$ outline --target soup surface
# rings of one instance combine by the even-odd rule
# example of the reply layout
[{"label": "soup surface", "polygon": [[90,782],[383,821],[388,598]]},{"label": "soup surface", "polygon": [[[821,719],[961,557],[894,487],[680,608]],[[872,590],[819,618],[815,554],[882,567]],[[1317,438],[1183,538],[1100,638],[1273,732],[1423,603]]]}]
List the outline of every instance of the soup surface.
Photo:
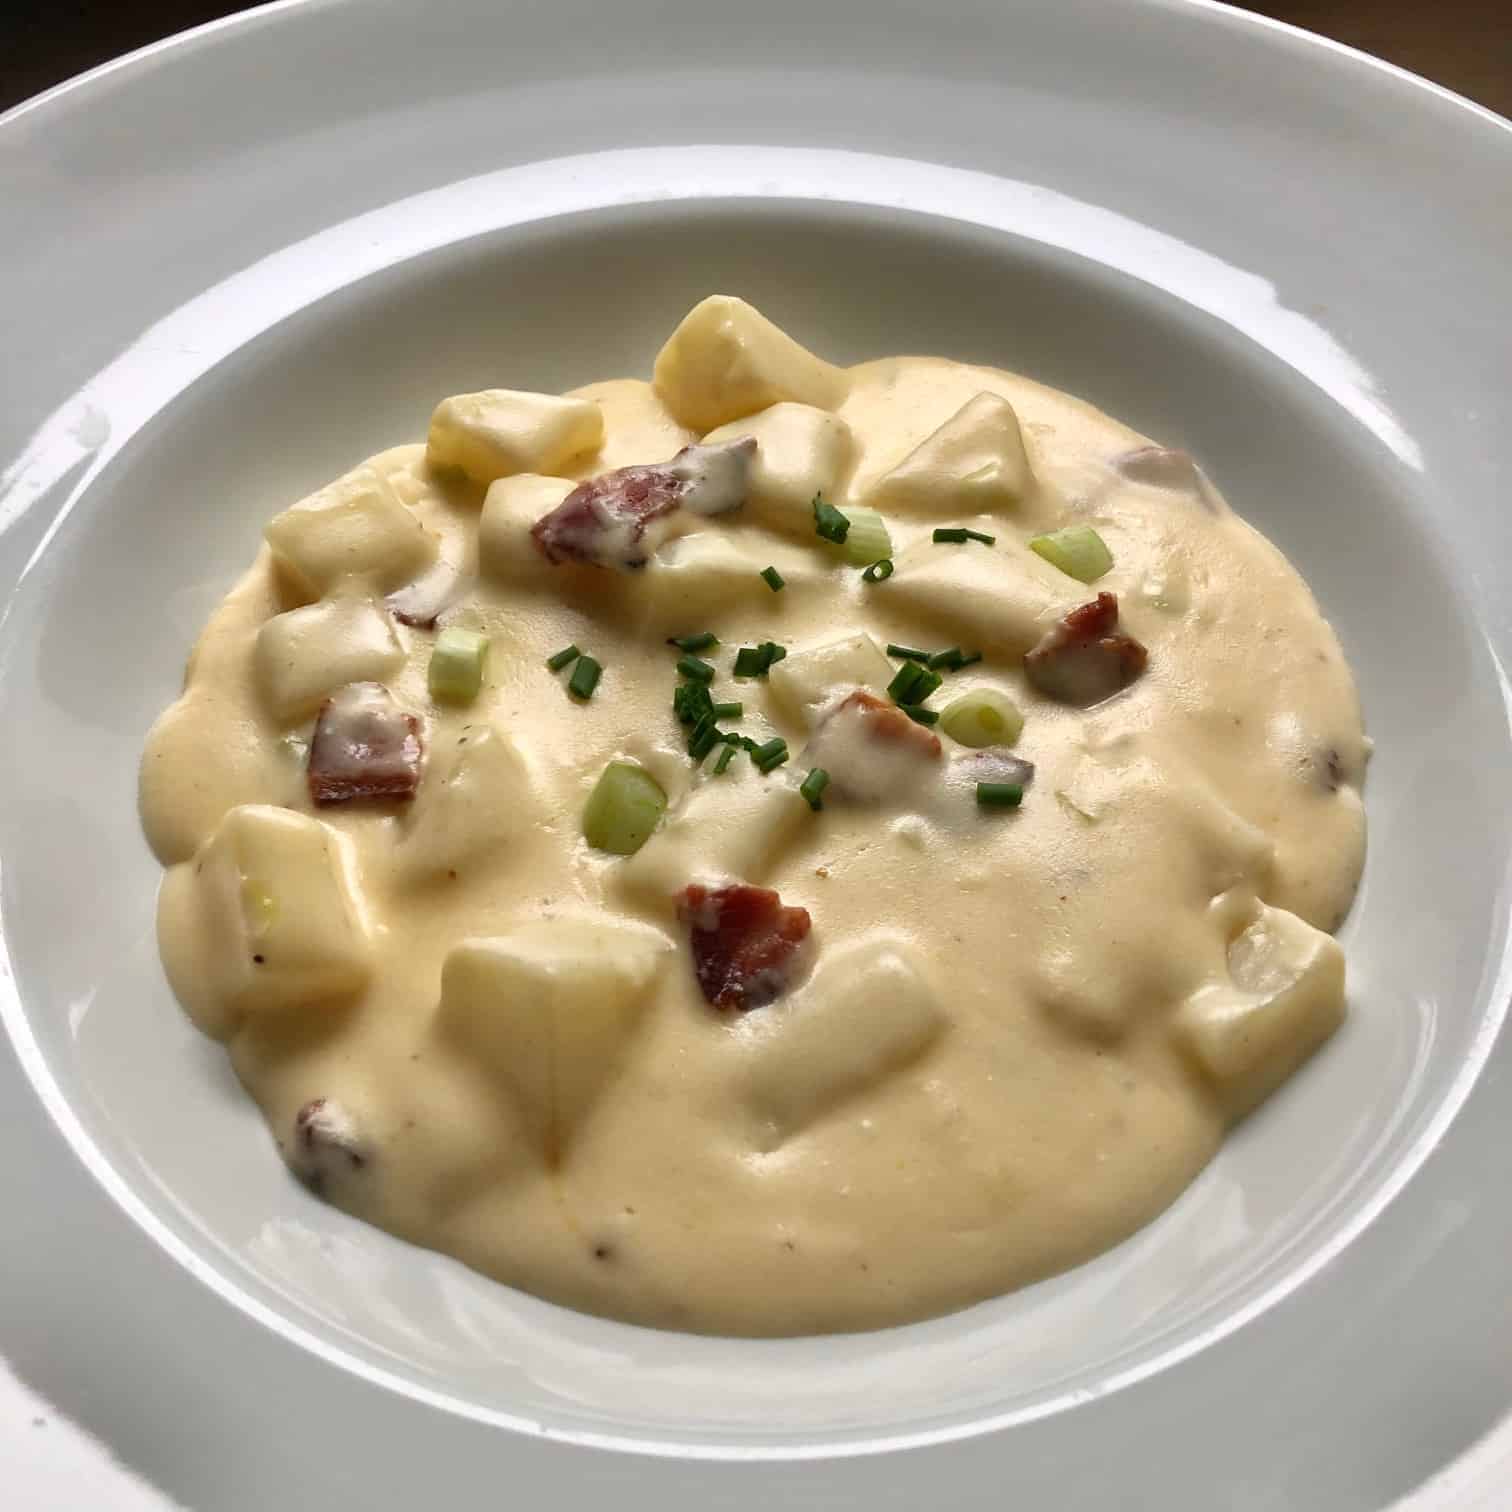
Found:
[{"label": "soup surface", "polygon": [[499,389],[443,401],[422,444],[385,451],[271,520],[262,552],[201,633],[181,696],[153,727],[140,775],[142,816],[165,873],[158,927],[169,980],[198,1025],[223,1041],[292,1169],[326,1199],[542,1297],[632,1321],[697,1331],[785,1334],[885,1326],[960,1307],[1081,1262],[1150,1221],[1194,1178],[1224,1134],[1329,1037],[1344,1013],[1344,959],[1334,939],[1363,864],[1365,741],[1356,691],[1335,637],[1294,568],[1229,508],[1197,466],[1071,397],[1009,373],[927,356],[831,367],[738,300],[714,296],[691,311],[656,359],[654,380],[610,379],[559,397]]}]

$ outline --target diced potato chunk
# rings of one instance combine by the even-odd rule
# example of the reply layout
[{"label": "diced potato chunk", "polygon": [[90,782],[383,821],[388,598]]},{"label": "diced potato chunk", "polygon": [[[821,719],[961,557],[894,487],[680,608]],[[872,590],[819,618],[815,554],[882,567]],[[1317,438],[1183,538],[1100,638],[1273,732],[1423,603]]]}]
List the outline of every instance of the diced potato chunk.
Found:
[{"label": "diced potato chunk", "polygon": [[769,670],[768,679],[772,696],[787,715],[812,730],[824,708],[858,686],[883,693],[895,672],[883,651],[868,633],[860,633],[793,650]]},{"label": "diced potato chunk", "polygon": [[530,537],[534,523],[560,505],[577,484],[562,478],[527,473],[495,481],[487,491],[479,525],[479,572],[502,582],[541,574],[549,565]]},{"label": "diced potato chunk", "polygon": [[503,937],[464,940],[449,953],[443,966],[437,1032],[481,1058],[513,1095],[530,1137],[548,1162],[555,1163],[613,1074],[647,1002],[651,986],[672,952],[669,940],[647,927],[603,920],[560,918],[528,922]]},{"label": "diced potato chunk", "polygon": [[477,483],[487,485],[500,477],[523,473],[549,473],[572,458],[597,450],[604,436],[603,416],[597,404],[590,401],[521,391],[491,390],[449,397],[436,406],[430,424],[426,455],[431,466],[459,468]]},{"label": "diced potato chunk", "polygon": [[868,941],[825,954],[809,985],[789,1003],[750,1015],[741,1025],[749,1054],[740,1076],[742,1096],[750,1111],[771,1134],[774,1147],[816,1121],[836,1105],[879,1084],[898,1069],[920,1056],[947,1025],[936,995],[914,953],[893,944]]},{"label": "diced potato chunk", "polygon": [[277,717],[288,722],[313,713],[323,699],[336,689],[354,682],[385,682],[405,662],[405,653],[389,614],[367,599],[326,600],[271,617],[259,630],[255,650],[255,667],[264,694]]},{"label": "diced potato chunk", "polygon": [[248,1012],[283,1011],[358,991],[370,974],[370,943],[351,887],[349,842],[336,830],[321,821],[277,807],[246,804],[230,810],[193,860],[208,945],[205,957],[216,976],[217,994],[234,1010]]},{"label": "diced potato chunk", "polygon": [[691,882],[718,883],[737,880],[758,885],[766,879],[787,845],[813,821],[812,812],[794,785],[781,774],[762,777],[739,752],[738,766],[718,778],[706,777],[637,852],[616,869],[620,883],[633,894],[672,909],[675,894]]},{"label": "diced potato chunk", "polygon": [[759,573],[769,564],[778,567],[788,594],[819,579],[822,566],[813,552],[750,534],[743,540],[716,529],[695,529],[663,542],[647,564],[641,583],[653,633],[683,625],[689,621],[731,612],[737,607],[769,607],[774,593]]},{"label": "diced potato chunk", "polygon": [[1085,595],[1085,590],[1015,540],[999,532],[995,548],[944,549],[927,538],[896,556],[893,576],[869,587],[870,595],[891,608],[905,610],[955,642],[988,653],[1021,654],[1034,646],[1047,629]]},{"label": "diced potato chunk", "polygon": [[1245,1112],[1263,1100],[1333,1033],[1344,1017],[1344,956],[1337,941],[1286,911],[1260,904],[1257,917],[1228,948],[1230,981],[1210,984],[1192,995],[1179,1010],[1174,1024],[1179,1041],[1218,1088],[1233,1115]]},{"label": "diced potato chunk", "polygon": [[929,516],[956,516],[1000,511],[1024,497],[1033,483],[1017,415],[1006,399],[985,391],[975,396],[877,483],[867,502],[881,511],[909,512]]},{"label": "diced potato chunk", "polygon": [[832,501],[853,454],[853,438],[848,425],[836,415],[810,405],[785,402],[713,430],[704,439],[704,445],[721,444],[749,434],[758,441],[751,472],[747,514],[765,525],[794,534],[811,543],[814,535],[813,499],[818,492]]},{"label": "diced potato chunk", "polygon": [[422,879],[507,858],[512,844],[540,817],[540,796],[526,763],[514,741],[490,724],[473,724],[434,746],[415,800],[404,817],[398,856],[400,865],[411,878]]},{"label": "diced potato chunk", "polygon": [[345,577],[364,578],[377,591],[386,591],[416,576],[434,560],[438,545],[398,496],[390,479],[366,464],[276,516],[264,530],[277,563],[294,585],[311,599],[321,597]]},{"label": "diced potato chunk", "polygon": [[844,373],[810,353],[745,301],[717,294],[702,301],[686,316],[658,354],[653,381],[664,402],[679,422],[703,432],[785,400],[833,410],[843,400],[848,386]]}]

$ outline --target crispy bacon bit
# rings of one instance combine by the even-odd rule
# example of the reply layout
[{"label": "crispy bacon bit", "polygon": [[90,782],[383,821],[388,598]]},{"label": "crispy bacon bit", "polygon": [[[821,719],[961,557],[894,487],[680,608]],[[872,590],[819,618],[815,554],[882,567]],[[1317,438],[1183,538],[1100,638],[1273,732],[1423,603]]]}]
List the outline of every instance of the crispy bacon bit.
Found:
[{"label": "crispy bacon bit", "polygon": [[1051,699],[1084,707],[1105,700],[1136,680],[1147,667],[1148,653],[1143,645],[1118,629],[1119,616],[1117,595],[1106,592],[1067,613],[1024,657],[1025,673],[1032,685]]},{"label": "crispy bacon bit", "polygon": [[723,513],[745,502],[755,438],[743,437],[719,446],[689,446],[665,464],[628,466],[582,482],[558,506],[535,523],[531,532],[537,546],[552,564],[571,561],[602,567],[636,568],[644,565],[658,541],[649,527],[681,508],[707,515]]},{"label": "crispy bacon bit", "polygon": [[1130,451],[1115,459],[1114,469],[1129,481],[1159,488],[1189,493],[1213,513],[1218,513],[1219,501],[1207,479],[1191,455],[1184,450],[1150,446]]},{"label": "crispy bacon bit", "polygon": [[414,581],[396,590],[387,597],[386,604],[395,619],[406,625],[421,629],[434,629],[442,614],[461,597],[467,585],[465,576],[454,563],[441,556],[427,571]]},{"label": "crispy bacon bit", "polygon": [[943,749],[937,736],[893,704],[862,688],[845,695],[825,716],[803,752],[799,766],[824,768],[831,780],[825,791],[826,801],[872,804],[905,804],[920,797],[937,776]]},{"label": "crispy bacon bit", "polygon": [[296,1114],[292,1145],[287,1156],[291,1169],[317,1195],[323,1194],[329,1183],[361,1170],[368,1165],[372,1152],[359,1135],[355,1121],[343,1105],[322,1096],[306,1104]]},{"label": "crispy bacon bit", "polygon": [[833,713],[838,716],[848,709],[859,710],[865,732],[878,740],[910,747],[918,754],[936,758],[941,755],[942,747],[939,738],[929,729],[913,720],[897,706],[864,689],[857,689],[841,702]]},{"label": "crispy bacon bit", "polygon": [[706,1001],[721,1011],[744,1012],[770,1004],[788,989],[796,951],[811,931],[811,919],[805,908],[784,906],[776,891],[738,883],[714,889],[692,883],[679,896],[679,916],[689,925],[694,971]]},{"label": "crispy bacon bit", "polygon": [[418,787],[422,754],[419,718],[399,707],[381,683],[353,683],[337,691],[322,704],[309,749],[308,782],[313,803],[327,805],[365,798],[409,799]]}]

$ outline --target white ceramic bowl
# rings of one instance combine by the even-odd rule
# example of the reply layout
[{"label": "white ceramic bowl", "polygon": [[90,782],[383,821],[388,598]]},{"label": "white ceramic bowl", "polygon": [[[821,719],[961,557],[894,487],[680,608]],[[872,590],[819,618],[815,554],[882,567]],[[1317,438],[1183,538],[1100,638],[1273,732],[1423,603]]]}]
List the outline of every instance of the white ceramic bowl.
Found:
[{"label": "white ceramic bowl", "polygon": [[[1512,1406],[1512,1322],[1503,1274],[1512,1232],[1512,1067],[1504,1043],[1512,756],[1506,685],[1512,353],[1506,338],[1512,130],[1405,75],[1215,6],[1118,0],[930,6],[779,0],[738,13],[677,0],[496,6],[477,0],[281,4],[126,61],[0,119],[0,197],[15,227],[1,248],[0,714],[10,779],[0,817],[1,1007],[16,1055],[0,1064],[0,1197],[7,1209],[0,1339],[21,1373],[163,1490],[198,1508],[265,1509],[297,1488],[298,1505],[581,1505],[609,1493],[638,1506],[978,1507],[1381,1508],[1442,1469]],[[145,729],[176,689],[187,645],[279,506],[374,449],[419,434],[436,396],[495,383],[553,390],[612,372],[642,372],[680,313],[707,291],[741,293],[833,360],[927,350],[1024,369],[1202,457],[1232,501],[1299,564],[1343,636],[1376,740],[1367,880],[1347,930],[1353,1013],[1346,1031],[1233,1139],[1176,1207],[1126,1245],[1068,1276],[948,1318],[869,1336],[753,1343],[656,1334],[570,1313],[502,1288],[321,1206],[288,1179],[217,1049],[194,1034],[165,989],[152,936],[156,872],[134,817],[135,765]]]}]

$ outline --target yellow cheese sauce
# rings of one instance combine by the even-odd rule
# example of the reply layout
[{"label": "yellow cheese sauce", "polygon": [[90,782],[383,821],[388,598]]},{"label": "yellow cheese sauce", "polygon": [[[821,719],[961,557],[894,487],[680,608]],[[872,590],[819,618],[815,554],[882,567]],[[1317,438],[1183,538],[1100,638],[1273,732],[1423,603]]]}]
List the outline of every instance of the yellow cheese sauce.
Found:
[{"label": "yellow cheese sauce", "polygon": [[[171,985],[198,1025],[222,1040],[293,1169],[343,1209],[511,1284],[575,1307],[664,1328],[763,1335],[871,1328],[925,1317],[1018,1287],[1094,1256],[1152,1219],[1195,1177],[1225,1132],[1324,1041],[1343,1015],[1343,960],[1334,941],[1363,864],[1365,738],[1351,673],[1304,583],[1194,467],[1076,399],[1007,373],[938,358],[892,358],[841,371],[814,357],[738,300],[711,298],[689,315],[657,360],[655,382],[615,379],[557,398],[497,391],[444,402],[424,443],[387,451],[271,524],[268,546],[209,621],[191,657],[184,693],[153,728],[141,768],[141,814],[165,868],[158,932]],[[704,438],[757,441],[737,508],[677,508],[644,534],[640,566],[548,559],[530,530],[585,478],[661,462]],[[380,684],[414,720],[422,752],[415,794],[314,804],[306,770],[317,711],[351,683]],[[812,927],[756,1006],[715,1006],[700,985],[685,887],[771,888]],[[940,725],[874,740],[866,730],[899,667],[887,646],[982,653],[924,700],[940,711],[971,690],[998,690],[1023,712],[1022,734],[981,762]],[[1026,677],[1025,654],[1103,592],[1148,663],[1111,697],[1069,703]],[[672,705],[680,653],[667,638],[714,631],[712,699],[743,706],[720,727],[787,744],[789,760],[763,775],[746,749],[694,762]],[[634,855],[598,851],[583,836],[584,805],[611,761],[638,764],[667,795],[666,813]],[[814,492],[841,510],[875,509],[887,527],[892,575],[872,575],[815,533]],[[483,686],[469,702],[437,700],[427,686],[433,648],[447,627],[487,637]],[[1114,564],[1088,585],[1027,548],[1032,538],[1071,524],[1095,528]],[[400,624],[385,598],[428,574],[457,580],[437,628]],[[1034,766],[1017,809],[983,806],[974,785],[1009,756]],[[572,643],[603,666],[587,700],[547,660]],[[737,649],[770,641],[787,650],[762,676],[734,677]],[[797,788],[820,763],[831,779],[816,811]],[[967,527],[994,539],[935,542],[937,527]]]}]

